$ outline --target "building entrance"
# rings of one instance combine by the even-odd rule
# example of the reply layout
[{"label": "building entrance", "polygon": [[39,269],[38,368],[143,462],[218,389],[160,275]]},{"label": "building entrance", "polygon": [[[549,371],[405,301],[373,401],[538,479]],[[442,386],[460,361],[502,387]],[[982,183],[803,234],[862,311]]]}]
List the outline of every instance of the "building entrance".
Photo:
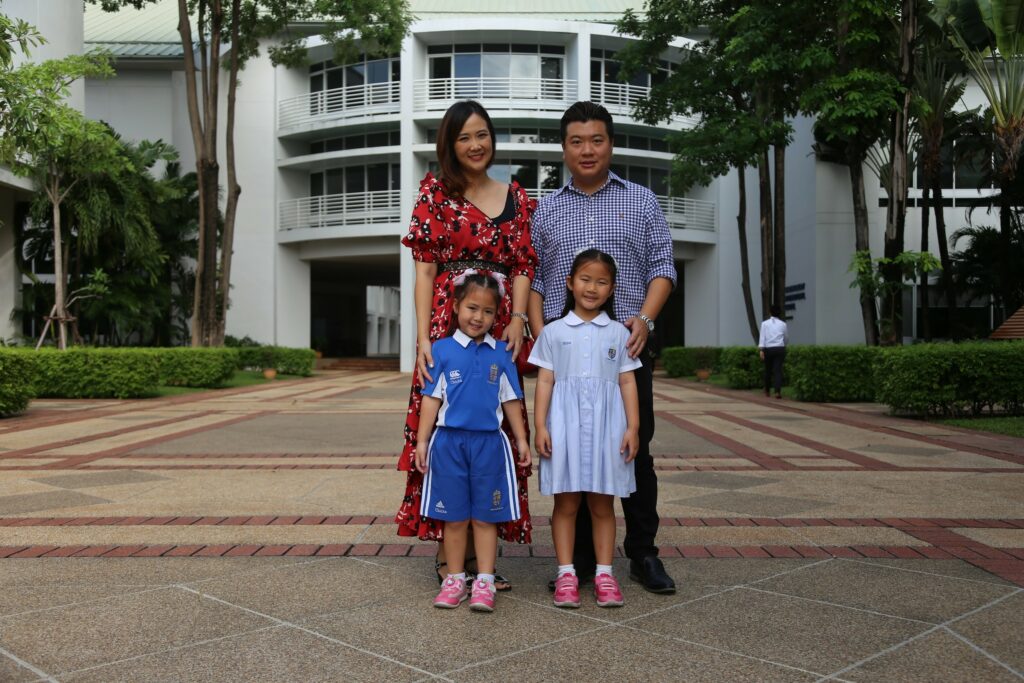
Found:
[{"label": "building entrance", "polygon": [[329,358],[397,356],[399,351],[399,266],[397,257],[362,257],[357,258],[315,261],[311,263],[311,346]]}]

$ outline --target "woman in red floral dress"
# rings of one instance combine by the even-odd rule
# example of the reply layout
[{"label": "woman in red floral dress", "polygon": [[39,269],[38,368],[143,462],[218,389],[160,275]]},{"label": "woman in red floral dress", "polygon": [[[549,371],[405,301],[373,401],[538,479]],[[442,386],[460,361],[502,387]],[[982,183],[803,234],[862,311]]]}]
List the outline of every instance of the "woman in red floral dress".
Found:
[{"label": "woman in red floral dress", "polygon": [[[437,151],[440,168],[439,178],[430,173],[423,179],[404,245],[410,248],[416,264],[415,301],[417,332],[417,358],[404,433],[405,443],[397,468],[408,473],[405,495],[396,517],[399,536],[416,536],[424,540],[442,540],[443,522],[419,516],[423,475],[415,469],[415,450],[421,402],[422,374],[430,374],[432,365],[431,344],[449,333],[452,317],[453,280],[468,268],[505,278],[507,289],[490,334],[507,342],[513,356],[518,356],[523,341],[527,303],[536,260],[528,229],[536,204],[516,182],[510,186],[488,177],[486,171],[495,158],[494,129],[486,110],[474,101],[456,102],[445,114],[438,134]],[[522,518],[499,526],[499,536],[506,541],[530,543],[532,527],[528,507],[527,479],[530,467],[516,470]],[[445,563],[440,549],[437,568]],[[498,589],[507,589],[509,584],[498,581]],[[509,434],[507,422],[502,428]]]}]

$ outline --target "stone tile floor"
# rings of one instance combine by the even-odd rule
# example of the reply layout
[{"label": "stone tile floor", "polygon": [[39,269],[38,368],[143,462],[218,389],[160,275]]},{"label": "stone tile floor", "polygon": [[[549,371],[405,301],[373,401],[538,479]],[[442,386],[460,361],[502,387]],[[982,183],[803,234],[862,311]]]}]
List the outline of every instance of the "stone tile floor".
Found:
[{"label": "stone tile floor", "polygon": [[396,537],[390,520],[402,491],[403,476],[394,471],[408,382],[396,373],[348,371],[259,387],[148,401],[39,401],[22,417],[0,421],[0,559],[0,681],[586,680],[709,681],[1008,681],[1024,679],[1024,442],[887,417],[875,407],[798,404],[662,378],[655,380],[659,426],[653,446],[661,482],[661,552],[680,589],[674,596],[650,595],[626,579],[626,560],[616,560],[627,606],[605,611],[586,599],[579,611],[553,608],[546,585],[553,567],[548,501],[533,490],[534,538],[529,546],[503,545],[499,566],[515,583],[492,615],[433,609],[432,546]]}]

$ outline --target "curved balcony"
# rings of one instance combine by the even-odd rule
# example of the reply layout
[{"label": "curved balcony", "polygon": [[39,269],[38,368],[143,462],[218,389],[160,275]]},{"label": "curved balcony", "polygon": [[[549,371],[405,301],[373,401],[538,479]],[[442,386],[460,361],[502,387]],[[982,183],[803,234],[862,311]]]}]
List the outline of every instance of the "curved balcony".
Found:
[{"label": "curved balcony", "polygon": [[284,231],[386,223],[394,223],[400,221],[400,190],[352,193],[316,196],[280,201],[278,230]]},{"label": "curved balcony", "polygon": [[312,92],[302,95],[283,99],[278,102],[278,115],[277,124],[279,129],[322,123],[356,117],[378,114],[397,114],[400,110],[400,95],[399,82],[393,81]]},{"label": "curved balcony", "polygon": [[562,112],[577,99],[577,82],[573,80],[532,78],[451,78],[447,79],[425,79],[414,82],[414,106],[417,111],[442,111],[458,100],[475,99],[489,109],[508,110],[551,111]]},{"label": "curved balcony", "polygon": [[[592,100],[605,106],[610,113],[623,115],[632,117],[635,105],[641,100],[649,96],[650,92],[650,87],[621,83],[592,82],[590,87]],[[692,126],[696,124],[697,120],[691,117],[674,116],[673,122]]]}]

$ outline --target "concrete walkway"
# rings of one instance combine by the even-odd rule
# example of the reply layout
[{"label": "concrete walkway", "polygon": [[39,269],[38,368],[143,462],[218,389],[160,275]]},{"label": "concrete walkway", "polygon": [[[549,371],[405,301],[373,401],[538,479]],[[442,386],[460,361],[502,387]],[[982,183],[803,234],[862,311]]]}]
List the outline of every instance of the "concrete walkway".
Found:
[{"label": "concrete walkway", "polygon": [[0,421],[0,559],[0,681],[557,680],[737,681],[746,680],[1014,681],[1024,679],[1024,441],[886,417],[877,406],[801,404],[659,378],[655,384],[659,425],[653,446],[661,483],[661,553],[680,588],[675,596],[652,596],[627,580],[625,560],[616,562],[627,604],[618,610],[599,610],[586,594],[580,611],[554,609],[545,585],[555,567],[548,522],[552,502],[532,490],[533,545],[504,545],[498,567],[515,582],[492,615],[433,609],[432,546],[397,537],[392,522],[405,477],[394,470],[407,398],[408,376],[381,372],[339,372],[304,380],[150,401],[36,401],[23,417]]}]

